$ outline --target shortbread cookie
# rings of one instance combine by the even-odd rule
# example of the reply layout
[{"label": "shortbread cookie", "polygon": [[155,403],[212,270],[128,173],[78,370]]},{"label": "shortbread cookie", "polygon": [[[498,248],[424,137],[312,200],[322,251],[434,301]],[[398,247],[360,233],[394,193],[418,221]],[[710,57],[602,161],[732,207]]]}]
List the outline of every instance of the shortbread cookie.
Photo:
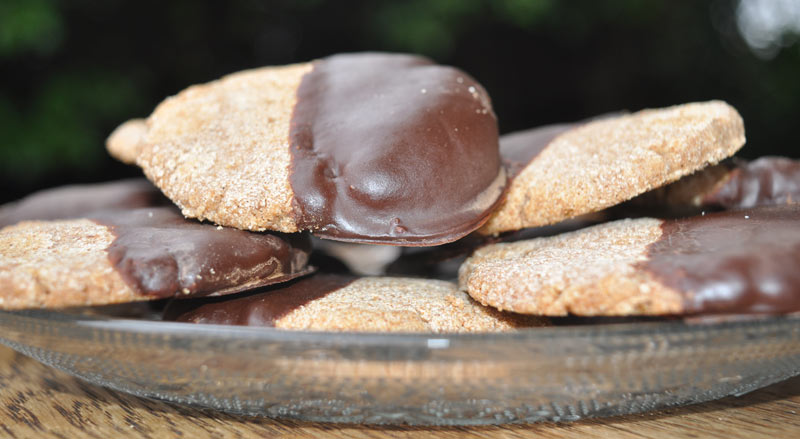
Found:
[{"label": "shortbread cookie", "polygon": [[278,327],[284,329],[329,331],[420,332],[473,332],[504,331],[523,326],[541,326],[547,323],[544,319],[505,313],[480,305],[458,290],[454,283],[431,280],[380,277],[364,278],[319,274],[284,285],[272,287],[267,291],[233,297],[172,302],[165,312],[165,319],[196,323]]},{"label": "shortbread cookie", "polygon": [[639,315],[729,313],[783,313],[800,311],[800,209],[800,205],[784,205],[721,212],[674,220],[645,218],[612,222],[557,236],[484,247],[467,260],[460,270],[460,286],[479,302],[505,310],[538,315]]},{"label": "shortbread cookie", "polygon": [[80,218],[89,213],[101,210],[134,209],[138,208],[171,205],[168,199],[162,195],[159,190],[144,178],[139,178],[105,183],[65,186],[41,191],[30,195],[16,202],[0,206],[0,228],[26,220],[46,220]]},{"label": "shortbread cookie", "polygon": [[704,169],[664,187],[649,192],[632,200],[632,204],[649,207],[661,207],[673,209],[691,208],[696,209],[709,209],[720,208],[724,209],[756,207],[757,206],[800,203],[800,161],[782,157],[763,157],[751,162],[743,160],[732,160]]},{"label": "shortbread cookie", "polygon": [[743,122],[736,110],[723,102],[712,101],[703,103],[695,103],[602,119],[579,125],[556,125],[504,136],[501,140],[501,153],[514,174],[505,200],[481,229],[485,235],[550,224],[575,216],[603,209],[670,182],[730,156],[745,143]]},{"label": "shortbread cookie", "polygon": [[26,221],[0,230],[0,309],[10,309],[96,305],[182,296],[223,295],[288,280],[310,272],[306,265],[310,246],[306,236],[257,233],[219,227],[185,219],[175,207],[147,207],[149,208],[98,211],[82,219],[50,221]]},{"label": "shortbread cookie", "polygon": [[498,235],[482,235],[478,233],[473,233],[457,241],[440,246],[430,247],[403,247],[400,255],[382,270],[384,274],[429,278],[453,281],[458,280],[458,272],[460,267],[469,255],[479,248],[491,244],[513,242],[541,237],[551,236],[584,228],[600,223],[608,219],[603,211],[572,218],[552,225],[530,228]]},{"label": "shortbread cookie", "polygon": [[106,145],[107,149],[111,156],[127,164],[135,164],[144,136],[147,131],[146,121],[143,119],[133,119],[124,123],[114,130],[107,140]]},{"label": "shortbread cookie", "polygon": [[189,216],[247,230],[293,232],[306,229],[321,237],[344,241],[406,245],[433,245],[456,240],[479,227],[499,201],[507,180],[499,155],[496,119],[486,92],[472,77],[456,69],[437,65],[424,58],[407,55],[367,53],[332,56],[312,63],[255,69],[236,73],[207,84],[193,86],[161,103],[147,121],[147,129],[135,160],[149,178]]}]

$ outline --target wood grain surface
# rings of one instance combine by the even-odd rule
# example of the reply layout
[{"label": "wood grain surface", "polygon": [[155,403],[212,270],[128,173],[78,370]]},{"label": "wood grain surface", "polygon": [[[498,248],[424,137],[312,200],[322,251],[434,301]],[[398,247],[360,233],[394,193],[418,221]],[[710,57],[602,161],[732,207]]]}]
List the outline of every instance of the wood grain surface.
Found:
[{"label": "wood grain surface", "polygon": [[738,398],[727,398],[719,401],[643,415],[581,421],[569,424],[540,424],[476,427],[375,427],[356,425],[339,425],[242,417],[195,409],[131,396],[86,383],[15,352],[0,345],[0,438],[192,438],[242,438],[287,437],[313,438],[322,437],[347,438],[423,437],[428,438],[506,438],[529,437],[552,438],[577,437],[583,438],[724,437],[728,439],[748,438],[800,438],[800,376]]}]

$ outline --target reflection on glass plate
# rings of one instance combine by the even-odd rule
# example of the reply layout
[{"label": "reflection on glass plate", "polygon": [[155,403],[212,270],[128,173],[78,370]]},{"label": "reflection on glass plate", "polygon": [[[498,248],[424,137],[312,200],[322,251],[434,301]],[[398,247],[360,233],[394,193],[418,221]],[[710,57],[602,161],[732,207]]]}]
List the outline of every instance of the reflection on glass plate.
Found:
[{"label": "reflection on glass plate", "polygon": [[592,416],[628,414],[744,393],[800,373],[800,316],[775,317],[744,321],[707,323],[661,322],[606,324],[532,329],[510,334],[483,334],[461,335],[317,333],[123,319],[45,311],[0,312],[0,342],[30,356],[87,381],[137,395],[242,414],[338,422],[428,424],[493,424],[513,422],[566,421]]}]

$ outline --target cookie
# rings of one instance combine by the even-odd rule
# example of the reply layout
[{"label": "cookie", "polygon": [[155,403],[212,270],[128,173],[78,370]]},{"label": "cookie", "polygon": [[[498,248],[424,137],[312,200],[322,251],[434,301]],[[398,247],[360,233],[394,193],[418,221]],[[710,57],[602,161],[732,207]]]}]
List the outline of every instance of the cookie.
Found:
[{"label": "cookie", "polygon": [[106,147],[111,156],[124,163],[129,164],[135,164],[144,137],[147,131],[146,121],[143,119],[132,119],[122,124],[113,131],[106,142]]},{"label": "cookie", "polygon": [[645,218],[616,221],[565,234],[508,244],[496,244],[479,249],[460,269],[460,287],[481,303],[503,310],[542,315],[621,315],[786,313],[800,310],[800,205],[784,205],[725,211],[681,219],[665,220]]},{"label": "cookie", "polygon": [[97,305],[180,296],[222,295],[289,280],[312,271],[306,266],[310,246],[307,236],[257,233],[219,227],[185,219],[175,207],[149,207],[145,208],[98,211],[79,219],[47,221],[26,221],[0,230],[0,309],[11,309]]},{"label": "cookie", "polygon": [[165,206],[171,204],[152,183],[142,178],[105,183],[65,186],[37,192],[26,197],[19,201],[0,206],[0,228],[27,220],[46,220],[80,218],[91,212],[101,210],[132,209],[144,207]]},{"label": "cookie", "polygon": [[191,87],[162,102],[151,115],[136,160],[150,180],[181,208],[184,215],[246,230],[291,232],[309,230],[319,237],[343,241],[400,245],[434,245],[455,240],[480,227],[498,202],[506,184],[506,175],[499,156],[496,118],[486,91],[466,73],[411,55],[365,53],[332,56],[310,63],[243,71],[206,84]]},{"label": "cookie", "polygon": [[501,140],[501,154],[508,163],[513,177],[505,200],[481,229],[482,234],[492,234],[555,223],[567,218],[607,208],[647,191],[674,181],[697,170],[730,156],[745,143],[743,122],[737,111],[724,102],[712,101],[642,111],[631,114],[597,120],[583,124],[550,126],[504,136]]},{"label": "cookie", "polygon": [[440,246],[430,247],[403,247],[400,255],[385,267],[381,273],[399,276],[422,277],[454,281],[458,280],[458,270],[469,255],[479,248],[491,244],[513,242],[565,233],[594,225],[607,220],[606,211],[602,211],[571,218],[552,225],[524,229],[517,231],[504,233],[496,236],[473,233],[457,241]]},{"label": "cookie", "polygon": [[265,291],[244,296],[171,302],[165,313],[165,319],[183,322],[234,325],[277,327],[282,329],[328,331],[414,332],[486,332],[505,331],[524,326],[543,326],[547,320],[501,312],[479,305],[458,289],[454,283],[431,280],[378,277],[359,278],[348,276],[319,274],[284,285],[272,287]]},{"label": "cookie", "polygon": [[768,205],[800,203],[800,161],[782,157],[763,157],[750,162],[739,159],[724,162],[697,172],[676,182],[649,192],[630,201],[636,206],[653,207],[682,210],[747,208]]}]

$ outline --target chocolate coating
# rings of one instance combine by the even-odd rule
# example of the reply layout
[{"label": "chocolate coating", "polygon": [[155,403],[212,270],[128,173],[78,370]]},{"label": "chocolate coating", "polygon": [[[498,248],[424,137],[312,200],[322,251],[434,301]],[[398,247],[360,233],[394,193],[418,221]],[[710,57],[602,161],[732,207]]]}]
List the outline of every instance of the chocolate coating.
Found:
[{"label": "chocolate coating", "polygon": [[164,320],[195,323],[252,326],[273,327],[275,322],[295,309],[346,286],[356,279],[356,277],[326,274],[318,274],[283,285],[272,287],[265,291],[233,298],[223,298],[177,301],[170,302],[164,314]]},{"label": "chocolate coating", "polygon": [[171,204],[152,183],[142,178],[105,183],[84,185],[73,185],[40,191],[30,195],[17,202],[4,206],[0,208],[0,228],[26,220],[49,220],[79,218],[84,217],[87,213],[100,210],[127,209]]},{"label": "chocolate coating", "polygon": [[155,297],[219,295],[228,294],[288,280],[310,272],[306,265],[310,250],[310,243],[305,235],[287,235],[275,233],[256,233],[229,228],[219,229],[215,226],[185,219],[175,207],[154,207],[149,208],[95,212],[88,217],[95,222],[110,228],[116,238],[107,249],[111,263],[129,285],[141,294]]},{"label": "chocolate coating", "polygon": [[649,259],[640,266],[655,275],[661,282],[685,295],[684,309],[686,313],[782,313],[800,311],[800,208],[800,204],[727,211],[681,219],[663,221],[663,237],[648,248]]},{"label": "chocolate coating", "polygon": [[737,162],[735,167],[730,173],[726,181],[715,190],[704,197],[701,204],[726,208],[741,208],[765,205],[788,204],[800,202],[800,161],[779,157],[763,157],[751,162]]},{"label": "chocolate coating", "polygon": [[640,216],[674,218],[700,214],[702,212],[785,204],[794,204],[800,202],[800,161],[782,157],[763,157],[751,162],[735,158],[729,159],[685,177],[669,185],[657,188],[620,205],[611,208],[613,215],[621,217]]},{"label": "chocolate coating", "polygon": [[507,179],[498,154],[497,122],[487,94],[475,80],[457,69],[435,65],[429,60],[417,56],[367,53],[332,56],[316,62],[312,71],[303,78],[297,93],[298,99],[292,118],[290,134],[291,167],[290,181],[295,197],[298,225],[320,237],[344,241],[401,245],[435,245],[456,240],[481,226],[501,196]]}]

